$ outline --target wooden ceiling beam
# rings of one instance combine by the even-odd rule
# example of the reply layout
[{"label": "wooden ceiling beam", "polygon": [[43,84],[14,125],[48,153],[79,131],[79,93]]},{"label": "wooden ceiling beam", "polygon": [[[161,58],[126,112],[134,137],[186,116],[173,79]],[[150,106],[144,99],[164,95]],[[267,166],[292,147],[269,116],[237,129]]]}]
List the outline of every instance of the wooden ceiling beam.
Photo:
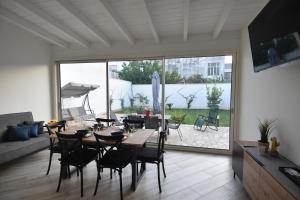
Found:
[{"label": "wooden ceiling beam", "polygon": [[118,14],[116,13],[108,2],[104,0],[98,0],[99,5],[102,7],[108,17],[112,20],[114,24],[120,31],[130,44],[134,44],[135,42],[134,38],[122,21]]},{"label": "wooden ceiling beam", "polygon": [[148,22],[148,24],[150,27],[151,32],[156,43],[158,44],[160,43],[160,39],[156,29],[153,23],[153,21],[150,14],[147,4],[145,1],[146,0],[143,0],[141,1],[144,8],[145,14],[146,14],[146,18]]},{"label": "wooden ceiling beam", "polygon": [[86,16],[75,7],[72,3],[67,0],[56,0],[59,4],[75,18],[83,24],[87,29],[89,31],[94,35],[107,46],[111,46],[111,42],[105,34],[100,30],[92,23],[90,21]]},{"label": "wooden ceiling beam", "polygon": [[52,25],[53,26],[57,29],[64,33],[67,37],[71,38],[83,47],[89,47],[89,42],[77,34],[72,30],[65,25],[60,22],[53,17],[48,14],[42,10],[37,6],[33,4],[28,1],[21,0],[17,0],[13,1],[13,0],[10,2],[14,2],[19,6],[24,9],[28,11],[37,17],[41,19],[48,24]]},{"label": "wooden ceiling beam", "polygon": [[0,8],[0,17],[4,18],[4,19],[29,32],[53,44],[57,45],[61,47],[68,48],[70,44],[45,30],[38,26],[28,21],[8,10],[4,8]]},{"label": "wooden ceiling beam", "polygon": [[214,40],[218,38],[224,26],[224,25],[227,20],[232,9],[233,8],[236,1],[237,0],[227,0],[229,1],[225,1],[224,6],[222,12],[214,29],[213,34],[212,36]]},{"label": "wooden ceiling beam", "polygon": [[183,40],[186,41],[188,40],[188,34],[189,20],[189,16],[190,4],[190,0],[184,0],[183,5],[183,19],[184,17],[183,23],[184,21],[183,30]]}]

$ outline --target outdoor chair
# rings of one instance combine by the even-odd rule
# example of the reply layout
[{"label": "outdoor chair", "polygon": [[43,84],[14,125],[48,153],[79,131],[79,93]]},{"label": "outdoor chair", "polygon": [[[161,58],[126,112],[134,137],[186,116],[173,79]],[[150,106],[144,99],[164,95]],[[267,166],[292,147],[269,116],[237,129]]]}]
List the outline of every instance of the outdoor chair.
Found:
[{"label": "outdoor chair", "polygon": [[61,132],[62,128],[64,131],[65,129],[66,122],[65,119],[54,124],[47,124],[43,126],[46,127],[49,135],[49,139],[50,143],[49,146],[50,154],[48,167],[46,175],[48,175],[50,171],[52,161],[52,157],[54,153],[61,153],[61,149],[60,145],[56,140],[55,142],[55,138],[51,137],[52,134],[55,134],[55,131]]},{"label": "outdoor chair", "polygon": [[145,115],[144,121],[145,125],[145,129],[153,129],[158,130],[160,125],[159,122],[160,122],[157,116],[153,116],[147,117]]},{"label": "outdoor chair", "polygon": [[159,187],[159,191],[161,192],[160,173],[160,163],[162,163],[162,167],[165,179],[166,177],[166,176],[164,164],[164,152],[165,154],[164,148],[164,144],[166,136],[166,132],[165,131],[161,131],[159,135],[159,139],[158,146],[155,148],[149,147],[145,147],[138,150],[137,157],[137,162],[140,163],[150,163],[155,164],[157,165],[158,183]]},{"label": "outdoor chair", "polygon": [[129,115],[128,117],[123,120],[124,125],[125,129],[132,128],[143,128],[144,124],[144,119],[139,116]]},{"label": "outdoor chair", "polygon": [[[99,181],[101,178],[100,171],[104,168],[108,168],[112,171],[113,170],[117,171],[119,175],[120,187],[120,196],[121,200],[123,200],[122,176],[122,169],[126,167],[128,164],[132,162],[133,158],[133,152],[130,150],[125,148],[121,148],[121,146],[122,140],[124,136],[123,134],[117,135],[105,136],[94,133],[98,146],[99,150],[98,151],[104,150],[103,156],[99,157],[97,160],[97,178],[96,185],[94,193],[94,195],[96,195],[98,187]],[[109,141],[113,143],[108,150],[102,147],[106,145],[102,143],[103,139],[105,141]]]},{"label": "outdoor chair", "polygon": [[181,130],[180,131],[180,126],[184,120],[186,116],[186,114],[183,115],[183,116],[178,119],[174,119],[169,123],[167,125],[167,130],[169,135],[170,130],[168,129],[172,129],[177,131],[181,141],[182,141],[183,136]]},{"label": "outdoor chair", "polygon": [[84,135],[80,132],[78,132],[74,134],[62,134],[58,132],[57,131],[57,136],[60,143],[61,150],[61,154],[60,163],[61,164],[60,171],[59,180],[57,190],[58,193],[59,191],[64,170],[64,169],[68,169],[69,175],[70,178],[70,173],[69,166],[73,166],[80,170],[81,189],[81,198],[83,195],[83,167],[94,160],[95,160],[96,162],[98,153],[96,150],[90,149],[87,148],[82,145],[82,138]]},{"label": "outdoor chair", "polygon": [[217,106],[211,106],[209,111],[208,116],[200,115],[199,114],[194,124],[194,129],[200,130],[200,131],[204,132],[207,128],[208,127],[213,130],[218,131],[219,121],[218,117],[219,115],[219,110]]}]

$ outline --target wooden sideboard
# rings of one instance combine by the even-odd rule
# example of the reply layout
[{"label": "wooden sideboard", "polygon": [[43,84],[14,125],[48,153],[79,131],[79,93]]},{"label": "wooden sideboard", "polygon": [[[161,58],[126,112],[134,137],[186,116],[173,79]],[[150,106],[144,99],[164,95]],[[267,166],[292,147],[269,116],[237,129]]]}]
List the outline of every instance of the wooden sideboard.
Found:
[{"label": "wooden sideboard", "polygon": [[276,158],[269,156],[261,156],[258,151],[258,147],[244,147],[243,166],[243,178],[242,182],[245,189],[253,200],[300,200],[300,187],[298,186],[290,180],[282,173],[278,169],[279,166],[286,166],[295,167],[295,165],[289,161],[282,157]]}]

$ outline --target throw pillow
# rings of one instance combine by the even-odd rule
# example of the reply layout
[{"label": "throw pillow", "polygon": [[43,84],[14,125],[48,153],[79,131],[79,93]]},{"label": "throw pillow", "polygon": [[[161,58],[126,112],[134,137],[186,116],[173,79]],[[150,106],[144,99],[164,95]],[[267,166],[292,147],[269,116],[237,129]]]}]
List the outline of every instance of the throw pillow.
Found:
[{"label": "throw pillow", "polygon": [[38,137],[38,125],[36,124],[25,125],[23,124],[19,124],[16,126],[21,127],[27,127],[29,130],[29,136],[32,137]]},{"label": "throw pillow", "polygon": [[14,126],[8,126],[8,141],[16,141],[20,140],[23,141],[28,140],[30,139],[29,134],[29,129],[28,127],[16,126],[18,127]]},{"label": "throw pillow", "polygon": [[44,126],[44,121],[32,121],[34,122],[30,121],[25,121],[24,124],[27,125],[35,124],[38,125],[38,129],[37,127],[38,131],[38,134],[43,134],[44,133],[44,129],[43,124]]}]

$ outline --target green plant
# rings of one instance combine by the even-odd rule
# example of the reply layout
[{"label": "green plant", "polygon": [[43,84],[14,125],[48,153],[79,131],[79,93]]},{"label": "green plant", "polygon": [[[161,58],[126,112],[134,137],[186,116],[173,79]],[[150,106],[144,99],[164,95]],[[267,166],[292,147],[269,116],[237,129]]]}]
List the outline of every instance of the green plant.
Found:
[{"label": "green plant", "polygon": [[270,120],[266,119],[262,121],[260,120],[259,119],[259,123],[258,127],[260,132],[260,136],[262,138],[258,141],[264,143],[268,143],[268,138],[272,131],[274,127],[274,124],[275,120]]},{"label": "green plant", "polygon": [[209,87],[205,87],[207,88],[207,101],[208,107],[212,106],[213,105],[219,105],[221,103],[222,99],[220,98],[224,91],[222,88],[218,88],[215,86],[213,86],[211,90]]},{"label": "green plant", "polygon": [[173,103],[170,103],[166,104],[169,110],[171,110],[173,105]]},{"label": "green plant", "polygon": [[150,103],[149,102],[149,101],[147,96],[145,96],[141,93],[137,93],[135,97],[137,100],[138,98],[138,100],[140,104],[140,106],[144,106]]},{"label": "green plant", "polygon": [[191,107],[192,102],[193,102],[196,97],[196,94],[198,91],[197,92],[193,94],[188,94],[190,95],[186,96],[180,93],[180,90],[184,89],[182,87],[181,89],[177,91],[179,95],[183,97],[185,99],[187,107],[187,109],[190,109]]}]

